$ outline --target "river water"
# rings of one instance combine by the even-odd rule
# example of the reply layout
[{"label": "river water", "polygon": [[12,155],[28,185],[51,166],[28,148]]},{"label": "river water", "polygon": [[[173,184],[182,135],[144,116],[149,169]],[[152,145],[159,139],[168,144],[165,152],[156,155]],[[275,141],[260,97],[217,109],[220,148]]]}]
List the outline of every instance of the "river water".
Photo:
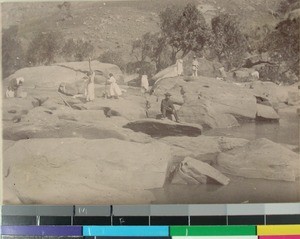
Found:
[{"label": "river water", "polygon": [[[231,181],[228,186],[211,185],[213,184],[203,185],[171,185],[161,189],[151,190],[156,199],[153,203],[194,204],[232,203],[262,203],[285,202],[300,202],[300,180],[293,182],[276,181],[260,179],[249,179],[240,177],[230,176]],[[299,146],[299,117],[295,106],[279,110],[280,119],[280,123],[245,123],[238,127],[222,129],[215,129],[205,132],[204,135],[215,136],[221,136],[247,139],[252,140],[260,138],[266,138],[275,142],[283,144],[288,144],[296,146]],[[298,147],[295,151],[300,152]]]},{"label": "river water", "polygon": [[299,145],[299,118],[296,107],[292,107],[283,109],[279,110],[280,119],[280,123],[245,123],[238,127],[235,127],[223,129],[215,129],[205,132],[204,135],[217,136],[224,136],[229,137],[242,138],[250,140],[261,138],[266,138],[274,142],[285,144]]}]

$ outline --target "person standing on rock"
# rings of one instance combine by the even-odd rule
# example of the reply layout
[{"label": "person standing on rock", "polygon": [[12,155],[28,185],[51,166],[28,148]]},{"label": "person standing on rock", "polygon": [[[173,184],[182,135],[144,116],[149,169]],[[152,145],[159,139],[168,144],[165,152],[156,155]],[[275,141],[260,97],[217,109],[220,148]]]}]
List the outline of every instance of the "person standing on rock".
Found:
[{"label": "person standing on rock", "polygon": [[92,71],[91,64],[91,58],[89,58],[89,71],[87,75],[88,75],[88,78],[86,91],[87,95],[86,96],[86,100],[87,102],[92,101],[95,99],[95,88],[94,83],[95,73],[96,72]]},{"label": "person standing on rock", "polygon": [[147,75],[142,75],[141,78],[141,90],[143,94],[144,94],[149,91],[149,84]]},{"label": "person standing on rock", "polygon": [[198,76],[198,73],[199,63],[196,56],[193,57],[192,66],[192,70],[193,74],[192,75],[196,77]]},{"label": "person standing on rock", "polygon": [[179,123],[179,119],[177,115],[177,113],[173,104],[172,100],[170,99],[171,95],[170,93],[166,93],[165,95],[165,99],[162,100],[161,105],[161,111],[163,118],[161,119],[169,118],[167,119],[173,120],[172,117],[173,114],[177,123]]},{"label": "person standing on rock", "polygon": [[19,77],[17,78],[12,78],[9,82],[8,89],[7,87],[6,94],[6,98],[13,98],[17,97],[18,90],[20,86],[22,86],[24,82],[24,78],[23,77]]},{"label": "person standing on rock", "polygon": [[109,94],[110,92],[110,97],[115,97],[113,98],[118,99],[122,94],[122,92],[117,83],[116,79],[115,79],[113,74],[111,72],[109,75],[110,79],[109,77],[108,83],[110,84]]},{"label": "person standing on rock", "polygon": [[182,76],[183,74],[183,61],[180,57],[178,60],[177,58],[176,64],[177,74],[178,76]]}]

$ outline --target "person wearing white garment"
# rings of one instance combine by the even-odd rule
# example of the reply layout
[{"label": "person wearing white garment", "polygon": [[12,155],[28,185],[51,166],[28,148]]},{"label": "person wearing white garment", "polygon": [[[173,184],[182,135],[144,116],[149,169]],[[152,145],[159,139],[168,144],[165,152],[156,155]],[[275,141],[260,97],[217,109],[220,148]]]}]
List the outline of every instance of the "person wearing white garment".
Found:
[{"label": "person wearing white garment", "polygon": [[198,75],[199,62],[198,61],[196,56],[194,56],[192,63],[192,72],[194,73],[191,75],[197,77]]},{"label": "person wearing white garment", "polygon": [[108,81],[109,84],[110,82],[110,90],[109,88],[110,97],[113,97],[117,99],[122,95],[122,92],[117,83],[117,82],[112,73],[110,73],[109,76],[110,77]]},{"label": "person wearing white garment", "polygon": [[86,92],[85,90],[86,95],[86,99],[87,103],[89,101],[93,101],[95,98],[95,88],[94,84],[95,72],[92,70],[91,65],[91,58],[89,58],[89,71],[87,75],[88,77],[86,88]]},{"label": "person wearing white garment", "polygon": [[141,89],[142,93],[145,93],[149,91],[149,84],[147,75],[142,75],[141,80]]},{"label": "person wearing white garment", "polygon": [[7,87],[6,94],[6,98],[13,98],[17,97],[17,93],[20,86],[22,86],[24,82],[24,78],[23,77],[19,77],[17,78],[12,78],[9,82],[8,89]]},{"label": "person wearing white garment", "polygon": [[176,66],[177,71],[177,75],[179,76],[183,75],[183,60],[181,59],[177,59]]}]

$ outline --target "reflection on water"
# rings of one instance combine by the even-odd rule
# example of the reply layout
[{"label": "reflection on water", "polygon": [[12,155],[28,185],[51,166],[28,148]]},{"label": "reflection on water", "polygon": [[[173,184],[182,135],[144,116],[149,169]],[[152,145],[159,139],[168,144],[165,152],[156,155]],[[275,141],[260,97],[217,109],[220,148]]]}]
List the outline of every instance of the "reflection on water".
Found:
[{"label": "reflection on water", "polygon": [[299,117],[297,116],[296,111],[283,111],[279,112],[280,116],[280,123],[246,123],[238,127],[229,128],[225,129],[215,129],[205,132],[204,131],[204,135],[217,136],[224,136],[229,137],[242,138],[252,140],[260,138],[266,138],[274,142],[288,144],[299,145]]},{"label": "reflection on water", "polygon": [[154,189],[152,192],[158,200],[152,203],[156,203],[165,204],[163,203],[182,204],[186,203],[191,204],[206,204],[229,203],[259,203],[292,202],[300,202],[300,181],[293,182],[277,181],[257,179],[247,179],[239,177],[234,177],[230,176],[231,181],[227,186],[211,185],[213,184],[205,185],[173,185],[160,189]]},{"label": "reflection on water", "polygon": [[[296,202],[300,201],[300,180],[293,182],[276,181],[260,179],[249,179],[227,175],[231,180],[228,186],[211,185],[213,184],[204,185],[173,185],[160,189],[156,189],[152,190],[156,199],[155,203],[178,203],[182,204],[186,203],[190,204],[211,203],[239,203]],[[247,139],[252,140],[260,138],[266,138],[275,142],[285,144],[299,145],[299,117],[296,113],[296,107],[295,110],[283,110],[279,112],[280,116],[280,123],[246,123],[238,127],[223,129],[215,129],[205,132],[204,135],[217,136],[222,136]]]}]

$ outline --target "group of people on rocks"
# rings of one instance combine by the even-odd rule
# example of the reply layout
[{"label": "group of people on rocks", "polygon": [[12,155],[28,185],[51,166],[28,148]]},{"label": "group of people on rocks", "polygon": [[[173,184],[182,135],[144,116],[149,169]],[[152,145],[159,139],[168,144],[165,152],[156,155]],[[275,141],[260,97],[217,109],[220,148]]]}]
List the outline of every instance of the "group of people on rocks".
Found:
[{"label": "group of people on rocks", "polygon": [[[89,71],[87,74],[87,79],[85,80],[86,84],[85,89],[85,95],[84,93],[87,102],[92,101],[95,99],[95,87],[94,83],[95,79],[95,72],[92,70],[91,65],[91,58],[89,58]],[[118,97],[122,95],[122,92],[119,86],[118,85],[113,73],[110,73],[109,75],[109,79],[107,80],[106,85],[108,84],[110,85],[108,93],[106,89],[105,87],[105,92],[104,94],[106,98],[107,96],[107,92],[109,98],[120,98]]]},{"label": "group of people on rocks", "polygon": [[[199,63],[196,56],[193,57],[192,66],[192,76],[193,76],[197,77],[198,75]],[[178,76],[182,76],[183,74],[183,61],[180,57],[178,60],[177,58],[176,64],[176,68],[177,74]]]},{"label": "group of people on rocks", "polygon": [[[84,96],[87,102],[93,101],[95,98],[95,71],[92,70],[91,63],[91,58],[89,58],[89,71],[85,74],[87,75],[84,79]],[[179,119],[172,101],[171,99],[171,93],[167,92],[164,99],[161,102],[161,109],[162,119],[168,119],[173,120],[173,116],[177,122],[179,122]],[[109,78],[106,83],[104,95],[105,97],[118,99],[122,95],[122,91],[118,85],[113,73],[109,73]],[[24,82],[24,77],[17,77],[19,78],[14,78],[10,80],[6,93],[6,98],[18,97],[17,94],[19,88]],[[141,90],[143,94],[149,93],[149,84],[147,75],[143,74],[141,77]],[[178,77],[183,75],[183,60],[179,58],[176,62],[176,69]],[[194,56],[192,64],[192,68],[193,76],[198,76],[199,63],[197,60],[196,56]],[[109,85],[109,89],[106,88],[107,85]]]},{"label": "group of people on rocks", "polygon": [[[179,122],[179,119],[171,98],[171,93],[167,92],[164,99],[161,102],[161,107],[162,119],[166,119],[173,120],[174,115],[176,122]],[[94,85],[95,73],[91,67],[91,59],[89,59],[89,71],[87,75],[88,76],[86,84],[85,97],[86,95],[86,102],[95,100]],[[109,97],[118,99],[122,95],[122,91],[118,85],[114,76],[111,72],[109,75],[109,78],[106,83],[110,85],[109,90],[105,89],[105,98],[108,91]],[[149,85],[148,76],[142,73],[141,78],[141,90],[142,94],[149,93]],[[178,76],[183,75],[183,59],[178,59],[176,63]],[[198,70],[198,61],[194,58],[193,64],[197,64],[196,71]],[[146,107],[151,107],[147,100]],[[197,76],[197,73],[194,75]]]}]

